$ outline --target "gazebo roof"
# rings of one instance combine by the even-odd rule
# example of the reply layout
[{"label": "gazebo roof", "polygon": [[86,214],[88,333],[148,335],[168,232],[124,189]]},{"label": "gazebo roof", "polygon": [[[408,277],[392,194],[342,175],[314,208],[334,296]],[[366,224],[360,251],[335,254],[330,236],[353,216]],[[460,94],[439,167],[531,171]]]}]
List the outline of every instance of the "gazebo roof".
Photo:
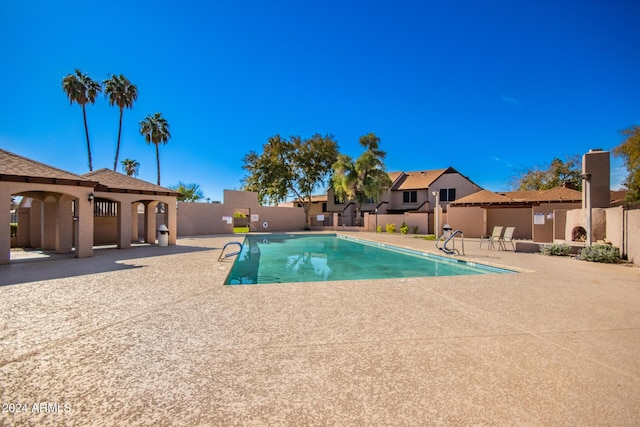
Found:
[{"label": "gazebo roof", "polygon": [[99,182],[94,190],[104,192],[127,193],[139,194],[158,195],[173,196],[177,197],[179,193],[167,188],[160,186],[104,168],[84,174],[83,177]]},{"label": "gazebo roof", "polygon": [[97,184],[89,178],[74,174],[21,156],[4,150],[0,149],[0,181],[23,182],[45,184],[56,184],[93,187]]}]

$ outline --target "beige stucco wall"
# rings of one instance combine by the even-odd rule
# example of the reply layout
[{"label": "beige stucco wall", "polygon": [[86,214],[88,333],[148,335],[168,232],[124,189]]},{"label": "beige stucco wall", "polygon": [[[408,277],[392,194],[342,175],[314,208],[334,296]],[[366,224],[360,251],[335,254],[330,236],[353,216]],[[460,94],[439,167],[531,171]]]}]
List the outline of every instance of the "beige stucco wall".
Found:
[{"label": "beige stucco wall", "polygon": [[[565,232],[566,240],[571,242],[573,229],[576,227],[581,227],[587,229],[587,209],[575,209],[567,211],[567,215]],[[606,209],[592,209],[591,225],[592,241],[593,242],[606,239]]]},{"label": "beige stucco wall", "polygon": [[486,234],[486,216],[485,218],[486,209],[479,207],[455,207],[449,206],[447,212],[447,218],[448,222],[453,228],[462,230],[465,237],[480,237]]},{"label": "beige stucco wall", "polygon": [[612,245],[618,247],[622,251],[625,245],[623,229],[624,211],[622,206],[605,209],[605,236],[607,241],[611,242]]},{"label": "beige stucco wall", "polygon": [[381,227],[384,233],[386,230],[386,224],[395,224],[396,228],[396,232],[400,233],[400,228],[404,222],[409,228],[409,233],[412,234],[414,226],[418,226],[418,234],[428,234],[429,230],[429,220],[430,214],[423,212],[419,212],[411,213],[407,212],[402,214],[378,214],[376,219],[376,214],[365,214],[364,231],[369,231],[374,232],[376,229],[376,224]]},{"label": "beige stucco wall", "polygon": [[493,208],[487,209],[487,234],[490,234],[495,226],[511,227],[515,227],[514,236],[515,239],[533,239],[532,224],[532,209],[529,207],[524,207],[522,208]]},{"label": "beige stucco wall", "polygon": [[640,209],[633,210],[628,210],[624,212],[625,221],[626,225],[624,234],[625,246],[625,251],[629,260],[636,264],[640,264]]},{"label": "beige stucco wall", "polygon": [[[458,173],[448,173],[441,176],[432,183],[428,191],[429,203],[431,207],[435,206],[436,199],[432,192],[436,191],[440,193],[444,189],[456,189],[456,199],[460,199],[481,190],[481,188],[460,174]],[[449,202],[441,202],[441,206],[445,207]]]},{"label": "beige stucco wall", "polygon": [[224,203],[218,204],[194,203],[178,203],[178,235],[185,236],[216,234],[228,234],[233,233],[233,225],[223,221],[223,217],[232,217],[237,208],[247,210],[251,216],[257,215],[258,221],[250,221],[250,230],[260,232],[296,231],[305,229],[305,216],[303,208],[291,207],[259,206],[257,193],[240,191],[224,190]]},{"label": "beige stucco wall", "polygon": [[[559,209],[573,209],[578,208],[582,205],[579,203],[544,203],[532,208],[532,216],[529,221],[532,225],[532,234],[534,242],[541,242],[550,243],[554,241],[554,226],[555,222],[554,215],[554,210]],[[543,224],[534,224],[534,218],[536,214],[544,215],[545,220]]]}]

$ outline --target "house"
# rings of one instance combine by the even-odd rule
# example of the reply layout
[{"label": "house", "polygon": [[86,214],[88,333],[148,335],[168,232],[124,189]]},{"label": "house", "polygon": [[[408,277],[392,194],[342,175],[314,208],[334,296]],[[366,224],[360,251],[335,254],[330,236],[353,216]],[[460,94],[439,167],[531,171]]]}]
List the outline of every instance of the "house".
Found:
[{"label": "house", "polygon": [[[408,212],[433,213],[437,197],[441,207],[446,212],[448,204],[458,199],[477,192],[482,189],[467,177],[461,174],[452,167],[444,169],[415,171],[409,172],[389,172],[392,183],[391,187],[377,199],[370,199],[362,205],[361,215],[365,213],[392,214],[400,214]],[[349,225],[355,224],[355,216],[356,204],[352,200],[342,201],[336,197],[331,187],[327,194],[327,212],[337,212],[343,217],[343,221]]]}]

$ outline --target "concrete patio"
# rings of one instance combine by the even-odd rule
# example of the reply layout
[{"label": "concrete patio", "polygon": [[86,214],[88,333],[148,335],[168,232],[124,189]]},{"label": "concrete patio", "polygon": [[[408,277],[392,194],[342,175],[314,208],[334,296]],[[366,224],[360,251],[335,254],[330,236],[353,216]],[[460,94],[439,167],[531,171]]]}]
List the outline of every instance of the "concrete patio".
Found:
[{"label": "concrete patio", "polygon": [[[92,258],[60,258],[0,265],[0,418],[0,425],[424,425],[639,425],[640,417],[640,268],[622,265],[604,265],[539,255],[480,249],[477,240],[465,240],[466,256],[477,261],[529,270],[514,274],[224,287],[231,262],[216,262],[221,246],[237,236],[206,236],[178,239],[177,246],[95,250]],[[434,250],[434,243],[399,235],[356,233],[359,238],[382,240],[406,247]],[[10,413],[8,405],[19,403],[26,412]]]}]

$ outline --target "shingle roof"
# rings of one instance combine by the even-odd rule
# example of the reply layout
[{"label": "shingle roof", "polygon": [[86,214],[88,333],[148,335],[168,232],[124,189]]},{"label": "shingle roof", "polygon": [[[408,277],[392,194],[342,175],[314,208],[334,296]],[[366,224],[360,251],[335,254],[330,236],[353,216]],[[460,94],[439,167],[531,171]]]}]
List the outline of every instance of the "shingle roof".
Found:
[{"label": "shingle roof", "polygon": [[135,178],[105,168],[82,175],[84,177],[89,178],[100,183],[96,188],[96,191],[146,194],[165,195],[177,196],[179,193],[167,188],[163,187]]},{"label": "shingle roof", "polygon": [[467,196],[459,199],[452,203],[456,205],[461,204],[480,204],[503,203],[509,203],[513,202],[513,199],[497,193],[487,190],[482,190]]},{"label": "shingle roof", "polygon": [[459,199],[450,204],[454,206],[459,205],[474,205],[497,204],[529,204],[551,202],[580,202],[582,199],[582,193],[576,190],[563,187],[556,187],[549,190],[536,190],[496,193],[486,190],[482,190],[465,197]]},{"label": "shingle roof", "polygon": [[396,180],[391,190],[411,190],[426,189],[430,187],[430,185],[442,175],[446,173],[455,173],[456,171],[452,168],[447,168],[445,169],[429,170],[405,172],[393,172],[402,175],[401,178]]},{"label": "shingle roof", "polygon": [[540,202],[553,202],[557,201],[566,202],[577,202],[582,201],[582,193],[576,190],[564,187],[557,187],[541,192],[540,193],[529,198],[525,201]]},{"label": "shingle roof", "polygon": [[55,184],[77,185],[82,186],[93,187],[96,183],[90,179],[38,162],[4,150],[0,149],[0,181],[27,182]]}]

